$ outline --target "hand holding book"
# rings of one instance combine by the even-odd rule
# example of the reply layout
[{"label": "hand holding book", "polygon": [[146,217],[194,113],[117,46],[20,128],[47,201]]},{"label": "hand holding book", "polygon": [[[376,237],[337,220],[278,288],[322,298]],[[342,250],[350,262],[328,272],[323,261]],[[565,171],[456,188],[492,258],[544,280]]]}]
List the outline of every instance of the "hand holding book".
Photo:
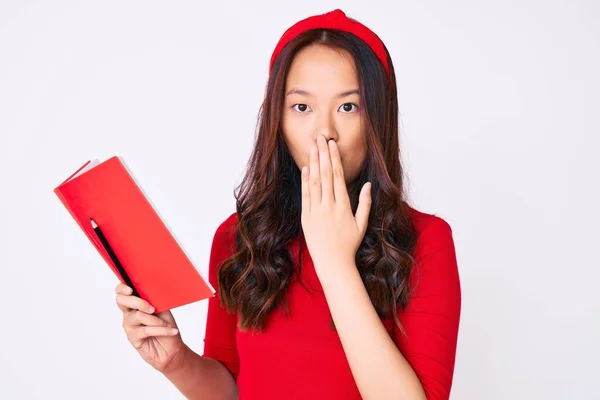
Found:
[{"label": "hand holding book", "polygon": [[161,373],[168,373],[168,370],[178,368],[181,364],[185,357],[187,347],[183,342],[173,315],[169,310],[153,315],[154,309],[149,303],[133,295],[130,287],[120,283],[115,288],[117,305],[123,314],[123,328],[129,341],[144,360]]}]

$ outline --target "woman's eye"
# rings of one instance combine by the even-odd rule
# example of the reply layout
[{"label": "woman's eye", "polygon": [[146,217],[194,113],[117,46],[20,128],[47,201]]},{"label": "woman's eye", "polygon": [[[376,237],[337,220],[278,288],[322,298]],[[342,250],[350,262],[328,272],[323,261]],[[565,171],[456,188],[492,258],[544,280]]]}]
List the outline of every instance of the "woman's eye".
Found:
[{"label": "woman's eye", "polygon": [[297,106],[298,106],[302,109],[298,110],[296,111],[299,111],[300,113],[304,113],[304,111],[309,107],[305,104],[296,104],[291,108],[293,109]]},{"label": "woman's eye", "polygon": [[[354,110],[353,109],[352,107],[356,107],[357,110],[358,106],[358,105],[354,103],[345,103],[339,108],[342,109],[344,113],[350,113]],[[307,104],[303,104],[299,103],[301,104],[296,104],[291,108],[301,113],[305,113],[305,112],[308,108]]]},{"label": "woman's eye", "polygon": [[347,113],[348,113],[352,111],[352,106],[355,106],[357,109],[358,107],[359,106],[354,103],[346,103],[341,106],[341,108]]}]

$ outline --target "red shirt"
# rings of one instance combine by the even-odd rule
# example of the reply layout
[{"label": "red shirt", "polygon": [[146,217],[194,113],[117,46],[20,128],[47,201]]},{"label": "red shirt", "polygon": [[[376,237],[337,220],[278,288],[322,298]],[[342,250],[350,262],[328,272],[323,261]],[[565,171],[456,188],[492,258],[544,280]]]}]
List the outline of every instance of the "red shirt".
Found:
[{"label": "red shirt", "polygon": [[[237,317],[220,306],[218,294],[209,299],[207,321],[203,356],[218,360],[229,370],[237,382],[240,400],[299,399],[306,400],[361,399],[338,335],[330,326],[331,314],[308,251],[303,244],[303,266],[300,278],[305,285],[295,279],[290,282],[288,296],[290,316],[286,317],[280,307],[269,315],[265,331],[261,333],[239,331],[237,327]],[[419,378],[429,399],[448,399],[452,383],[461,305],[461,291],[452,231],[448,223],[440,217],[411,209],[419,236],[414,255],[416,264],[410,279],[412,287],[416,286],[407,309],[397,315],[408,337],[403,337],[389,316],[382,321],[390,335]],[[209,264],[209,281],[217,289],[217,267],[234,249],[233,230],[226,232],[236,221],[238,214],[234,213],[218,227],[213,240]],[[291,242],[292,257],[297,260],[298,238]]]}]

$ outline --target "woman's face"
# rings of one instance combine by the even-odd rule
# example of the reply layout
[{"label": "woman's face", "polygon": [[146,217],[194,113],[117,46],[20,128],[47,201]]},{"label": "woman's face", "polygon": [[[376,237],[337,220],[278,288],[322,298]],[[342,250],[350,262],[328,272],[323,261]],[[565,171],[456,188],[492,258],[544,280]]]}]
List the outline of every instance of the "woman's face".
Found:
[{"label": "woman's face", "polygon": [[353,182],[358,176],[366,157],[366,142],[363,132],[363,122],[359,111],[360,105],[358,80],[353,59],[348,53],[332,49],[322,45],[311,45],[301,50],[295,56],[287,76],[282,123],[283,136],[289,150],[299,169],[304,165],[308,166],[310,150],[319,135],[323,135],[327,140],[333,139],[339,148],[346,184]]}]

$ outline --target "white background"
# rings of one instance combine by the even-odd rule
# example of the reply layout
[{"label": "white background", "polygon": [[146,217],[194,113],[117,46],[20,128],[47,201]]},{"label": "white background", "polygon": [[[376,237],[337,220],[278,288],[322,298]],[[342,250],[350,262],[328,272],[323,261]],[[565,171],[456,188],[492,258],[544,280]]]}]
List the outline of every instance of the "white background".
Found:
[{"label": "white background", "polygon": [[[122,155],[203,274],[207,272],[210,244],[217,226],[234,211],[233,188],[240,182],[252,145],[258,110],[263,96],[269,58],[282,32],[298,20],[339,7],[377,32],[389,48],[396,68],[401,116],[401,145],[411,203],[418,209],[444,217],[453,228],[463,288],[463,305],[452,399],[600,399],[600,341],[599,180],[600,4],[595,1],[438,1],[300,2],[96,1],[5,1],[0,1],[0,306],[0,399],[178,399],[182,396],[163,376],[144,363],[126,339],[113,291],[118,281],[52,192],[54,188],[89,158]],[[207,303],[200,302],[173,310],[185,342],[198,352],[202,352]]]}]

